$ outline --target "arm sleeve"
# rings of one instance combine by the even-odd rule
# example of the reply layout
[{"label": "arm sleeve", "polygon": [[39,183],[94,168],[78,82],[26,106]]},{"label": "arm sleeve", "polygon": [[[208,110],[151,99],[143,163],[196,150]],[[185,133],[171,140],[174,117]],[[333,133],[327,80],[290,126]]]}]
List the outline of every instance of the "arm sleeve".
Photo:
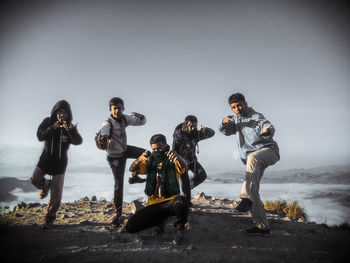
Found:
[{"label": "arm sleeve", "polygon": [[50,124],[50,118],[45,118],[41,123],[38,128],[37,133],[37,137],[39,141],[44,141],[46,140],[48,136],[52,134],[54,129]]},{"label": "arm sleeve", "polygon": [[271,122],[266,119],[263,115],[259,115],[259,120],[258,118],[259,124],[259,132],[260,136],[262,134],[265,127],[270,126],[269,130],[269,134],[265,136],[262,137],[267,138],[272,138],[274,136],[275,130],[274,126],[271,123]]},{"label": "arm sleeve", "polygon": [[219,130],[222,133],[227,136],[229,136],[235,134],[236,134],[237,130],[236,126],[234,122],[230,122],[228,123],[223,125],[223,124],[220,125]]},{"label": "arm sleeve", "polygon": [[72,128],[72,129],[68,131],[70,143],[74,145],[78,145],[82,144],[83,139],[82,138],[80,134],[78,132],[77,127],[76,127]]},{"label": "arm sleeve", "polygon": [[110,134],[110,123],[108,121],[104,121],[102,124],[101,133],[102,136],[107,136],[105,135],[109,136]]},{"label": "arm sleeve", "polygon": [[199,140],[202,140],[207,139],[214,136],[215,132],[213,129],[206,127],[204,129],[199,131]]},{"label": "arm sleeve", "polygon": [[181,129],[175,129],[173,136],[173,143],[172,148],[175,152],[179,153],[180,146],[181,142],[182,135],[181,133]]},{"label": "arm sleeve", "polygon": [[183,174],[185,172],[186,168],[184,165],[184,167],[180,167],[176,161],[175,164],[174,163],[177,172],[180,174]]},{"label": "arm sleeve", "polygon": [[140,126],[145,124],[146,122],[146,117],[143,115],[138,113],[134,115],[128,115],[124,114],[126,120],[127,126]]},{"label": "arm sleeve", "polygon": [[147,163],[145,162],[141,162],[139,165],[140,170],[140,174],[147,174]]}]

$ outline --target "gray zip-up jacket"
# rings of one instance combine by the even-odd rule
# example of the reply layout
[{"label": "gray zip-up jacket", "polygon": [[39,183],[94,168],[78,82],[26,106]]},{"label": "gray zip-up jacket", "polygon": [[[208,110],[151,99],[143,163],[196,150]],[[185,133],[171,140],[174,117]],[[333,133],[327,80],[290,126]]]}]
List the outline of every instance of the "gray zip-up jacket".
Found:
[{"label": "gray zip-up jacket", "polygon": [[[245,164],[249,154],[258,150],[265,147],[270,147],[275,149],[279,154],[279,149],[277,143],[273,139],[273,137],[275,130],[272,124],[260,113],[256,112],[249,106],[246,116],[238,116],[234,114],[231,118],[232,122],[220,126],[220,130],[224,135],[229,136],[238,133],[238,139],[237,141],[239,149],[241,159]],[[268,126],[271,125],[270,132],[268,136],[262,136],[263,131],[264,127]]]},{"label": "gray zip-up jacket", "polygon": [[101,130],[101,136],[107,136],[111,139],[107,146],[106,151],[107,155],[111,157],[119,157],[123,156],[127,148],[127,137],[125,129],[128,125],[135,126],[140,126],[146,124],[146,119],[144,115],[136,113],[138,114],[128,115],[124,114],[117,120],[110,115],[109,119],[103,122]]}]

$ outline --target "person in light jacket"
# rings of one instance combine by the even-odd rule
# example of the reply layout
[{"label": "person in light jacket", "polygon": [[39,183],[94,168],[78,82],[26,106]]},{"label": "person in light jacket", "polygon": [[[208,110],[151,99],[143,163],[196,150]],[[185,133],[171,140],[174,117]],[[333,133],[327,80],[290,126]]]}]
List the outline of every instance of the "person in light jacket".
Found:
[{"label": "person in light jacket", "polygon": [[[115,182],[114,189],[114,198],[113,202],[114,208],[114,213],[112,223],[116,228],[120,226],[121,221],[123,198],[124,175],[126,162],[128,158],[138,158],[145,150],[145,149],[129,145],[127,145],[127,140],[126,127],[131,126],[140,126],[146,124],[146,119],[144,115],[134,112],[130,115],[124,114],[124,101],[118,97],[114,97],[109,102],[110,117],[102,123],[101,133],[102,137],[107,139],[107,149],[106,147],[107,160],[112,170]],[[137,177],[136,177],[138,179],[142,179]]]},{"label": "person in light jacket", "polygon": [[235,115],[229,115],[223,119],[220,130],[226,137],[237,133],[238,139],[238,146],[242,162],[246,165],[245,177],[240,194],[241,201],[235,210],[240,213],[244,213],[251,210],[253,222],[256,223],[254,227],[246,230],[248,234],[266,235],[270,234],[270,226],[265,214],[264,206],[260,198],[259,191],[260,181],[266,168],[276,163],[280,158],[278,145],[273,138],[275,131],[274,127],[262,114],[257,112],[252,108],[248,106],[244,96],[240,93],[235,93],[230,96],[228,100],[229,106]]}]

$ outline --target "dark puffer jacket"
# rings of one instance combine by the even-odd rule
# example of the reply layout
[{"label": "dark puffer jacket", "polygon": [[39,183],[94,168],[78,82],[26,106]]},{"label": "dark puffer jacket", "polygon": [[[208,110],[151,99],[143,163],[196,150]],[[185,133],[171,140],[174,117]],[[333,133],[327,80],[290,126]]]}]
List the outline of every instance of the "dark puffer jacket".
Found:
[{"label": "dark puffer jacket", "polygon": [[44,119],[38,128],[37,132],[37,136],[39,141],[45,141],[45,145],[39,161],[37,165],[40,168],[48,174],[53,175],[65,173],[68,161],[67,152],[69,148],[70,144],[77,145],[82,144],[82,138],[75,127],[67,131],[63,128],[54,128],[53,125],[57,120],[57,111],[60,109],[66,109],[68,113],[67,123],[71,123],[73,118],[70,106],[68,102],[64,100],[59,100],[54,106],[51,112],[51,116]]}]

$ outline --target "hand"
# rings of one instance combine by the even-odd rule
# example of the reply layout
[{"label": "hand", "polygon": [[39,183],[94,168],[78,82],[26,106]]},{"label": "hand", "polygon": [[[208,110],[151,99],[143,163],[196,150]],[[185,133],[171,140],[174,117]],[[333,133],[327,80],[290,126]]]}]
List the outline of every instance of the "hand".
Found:
[{"label": "hand", "polygon": [[261,135],[262,136],[266,136],[270,135],[270,131],[271,125],[267,125],[269,126],[265,126],[263,129],[263,131]]},{"label": "hand", "polygon": [[139,119],[143,119],[144,117],[144,115],[134,112],[131,112],[131,115],[134,116]]},{"label": "hand", "polygon": [[68,124],[65,120],[63,124],[61,127],[62,127],[67,131],[73,128],[75,126],[73,124],[69,123]]},{"label": "hand", "polygon": [[138,159],[139,162],[147,162],[149,159],[150,158],[146,156],[150,155],[147,153],[150,152],[146,150],[146,151],[142,153],[143,154],[139,156]]},{"label": "hand", "polygon": [[168,151],[164,153],[169,157],[167,158],[171,161],[169,162],[175,163],[178,159],[179,157],[177,153],[172,151]]},{"label": "hand", "polygon": [[229,115],[227,116],[223,119],[222,124],[224,125],[230,122],[232,122],[232,118],[231,120],[232,116]]},{"label": "hand", "polygon": [[53,128],[56,129],[60,127],[61,125],[59,121],[57,121],[53,124]]}]

